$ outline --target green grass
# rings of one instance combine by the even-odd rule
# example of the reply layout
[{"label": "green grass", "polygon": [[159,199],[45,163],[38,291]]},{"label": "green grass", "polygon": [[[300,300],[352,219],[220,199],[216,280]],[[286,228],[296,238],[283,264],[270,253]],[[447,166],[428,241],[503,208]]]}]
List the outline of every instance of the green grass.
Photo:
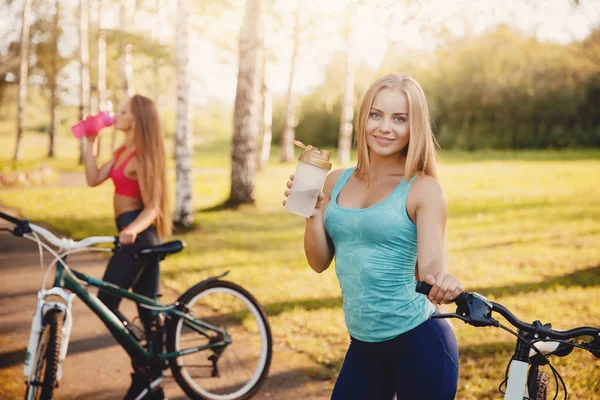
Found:
[{"label": "green grass", "polygon": [[[542,320],[561,330],[580,325],[600,325],[600,188],[597,183],[600,172],[599,151],[587,151],[507,153],[442,153],[441,179],[449,201],[450,215],[447,229],[449,264],[452,271],[462,279],[469,290],[475,290],[505,305],[526,321]],[[246,287],[265,305],[277,342],[306,353],[323,368],[309,373],[319,377],[336,377],[349,341],[341,309],[340,291],[333,267],[321,274],[314,273],[305,262],[302,243],[304,219],[285,212],[281,204],[287,176],[294,171],[294,164],[276,164],[276,148],[269,167],[256,175],[256,205],[232,210],[217,210],[213,207],[228,197],[230,149],[226,141],[198,144],[195,157],[196,173],[195,183],[196,229],[176,236],[188,242],[186,250],[167,259],[162,266],[163,283],[181,291],[199,280],[230,269],[229,279]],[[36,222],[44,222],[69,235],[79,238],[89,235],[113,234],[111,201],[112,187],[107,184],[96,188],[75,187],[63,190],[43,187],[15,189],[0,192],[0,202],[20,209],[25,216]],[[503,378],[514,340],[508,333],[497,329],[472,328],[456,320],[453,325],[460,344],[461,364],[458,399],[491,399],[500,397],[496,388]],[[589,398],[600,391],[600,360],[577,349],[568,357],[554,362],[567,384],[571,398]],[[4,158],[7,139],[0,137],[0,158]],[[56,167],[66,161],[59,158]]]}]

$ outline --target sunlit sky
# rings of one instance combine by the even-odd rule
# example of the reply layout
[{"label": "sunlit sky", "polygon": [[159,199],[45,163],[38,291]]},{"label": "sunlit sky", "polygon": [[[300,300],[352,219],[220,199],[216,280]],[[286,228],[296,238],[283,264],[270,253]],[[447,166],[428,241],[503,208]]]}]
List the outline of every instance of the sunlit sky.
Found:
[{"label": "sunlit sky", "polygon": [[[600,0],[581,0],[579,7],[572,7],[572,0],[423,0],[415,1],[387,0],[366,0],[356,10],[352,18],[354,55],[359,63],[363,62],[377,69],[390,45],[415,49],[433,49],[438,41],[435,32],[444,27],[451,35],[478,34],[492,26],[502,23],[511,25],[530,35],[536,35],[539,39],[563,43],[584,38],[594,26],[600,25]],[[231,0],[237,7],[218,19],[207,22],[205,16],[191,13],[191,24],[196,25],[207,25],[234,53],[224,51],[210,38],[196,33],[192,35],[191,65],[193,102],[200,105],[215,99],[232,102],[235,96],[237,77],[237,41],[245,0]],[[333,54],[346,48],[341,33],[349,0],[300,0],[302,5],[302,24],[308,26],[304,44],[299,51],[294,91],[301,93],[307,92],[322,82],[326,65],[330,63]],[[275,93],[286,92],[289,76],[294,0],[277,0],[275,6],[284,21],[270,25],[275,34],[267,36],[266,41],[274,56],[268,70],[269,82]],[[161,0],[172,9],[166,17],[170,22],[158,24],[148,16],[139,15],[130,28],[169,41],[174,40],[175,2]],[[0,36],[19,36],[13,24],[4,24],[0,16]],[[115,11],[106,10],[104,14],[103,24],[105,28],[114,27],[117,20]],[[64,51],[76,44],[76,31],[66,33],[67,40],[62,44]],[[76,7],[77,0],[63,0],[63,7]],[[66,31],[77,29],[74,23],[65,25]],[[402,3],[412,3],[411,7],[405,8]],[[94,20],[96,14],[93,9],[90,16]],[[20,8],[18,0],[12,6]],[[77,76],[75,68],[70,76]]]}]

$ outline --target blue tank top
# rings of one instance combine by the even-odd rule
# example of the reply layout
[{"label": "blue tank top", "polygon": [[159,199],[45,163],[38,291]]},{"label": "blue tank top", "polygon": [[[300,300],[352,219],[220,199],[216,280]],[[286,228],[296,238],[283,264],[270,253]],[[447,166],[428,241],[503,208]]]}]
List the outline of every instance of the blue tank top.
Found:
[{"label": "blue tank top", "polygon": [[412,177],[408,183],[402,180],[391,194],[383,201],[371,207],[359,209],[350,209],[339,206],[337,200],[339,193],[354,172],[354,167],[344,171],[332,190],[331,199],[325,212],[324,221],[325,228],[333,242],[335,250],[335,266],[342,293],[344,315],[347,328],[351,337],[367,342],[377,342],[391,339],[414,328],[427,320],[435,310],[434,305],[423,295],[416,293],[415,267],[417,259],[417,243],[416,226],[410,219],[406,210],[406,200],[409,189],[417,176]]}]

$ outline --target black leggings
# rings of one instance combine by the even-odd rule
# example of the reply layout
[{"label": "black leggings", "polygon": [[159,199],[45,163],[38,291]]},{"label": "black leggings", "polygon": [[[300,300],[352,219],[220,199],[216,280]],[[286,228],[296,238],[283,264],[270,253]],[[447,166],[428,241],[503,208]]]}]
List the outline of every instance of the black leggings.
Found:
[{"label": "black leggings", "polygon": [[[104,281],[117,285],[125,289],[132,288],[135,293],[151,298],[155,297],[158,291],[159,279],[159,264],[155,257],[136,258],[134,253],[143,248],[158,245],[160,242],[154,226],[150,227],[138,234],[134,244],[122,246],[121,250],[114,253],[109,262],[103,278]],[[97,297],[122,321],[129,321],[118,309],[122,298],[104,292],[100,290]],[[136,210],[123,213],[116,217],[116,224],[119,232],[135,220],[142,210]],[[138,312],[145,329],[146,337],[149,338],[151,323],[151,310],[138,306]],[[116,340],[120,343],[119,338],[115,336]]]},{"label": "black leggings", "polygon": [[453,400],[457,389],[458,373],[458,349],[456,339],[447,321],[436,319],[430,319],[417,327],[390,340],[382,342],[368,343],[351,338],[351,342],[332,394],[332,400],[391,400],[396,393],[398,400]]}]

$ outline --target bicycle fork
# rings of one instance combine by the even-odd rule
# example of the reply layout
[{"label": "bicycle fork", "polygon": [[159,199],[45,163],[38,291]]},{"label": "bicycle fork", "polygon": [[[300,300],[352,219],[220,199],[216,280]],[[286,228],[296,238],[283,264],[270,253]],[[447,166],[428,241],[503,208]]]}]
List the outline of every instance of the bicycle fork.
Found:
[{"label": "bicycle fork", "polygon": [[[539,365],[543,365],[540,360],[545,361],[544,357],[537,354],[560,354],[555,352],[559,347],[560,343],[555,341],[539,341],[532,344],[538,351],[533,350],[529,345],[518,337],[514,355],[509,368],[509,373],[506,391],[504,400],[522,400],[531,393],[531,389],[528,384],[535,383],[537,377]],[[518,332],[527,338],[531,339],[525,332]],[[528,377],[534,377],[533,381],[529,381]],[[571,352],[563,353],[562,356]],[[536,360],[536,357],[542,357]],[[537,390],[535,386],[533,390]],[[531,337],[532,339],[538,337]]]},{"label": "bicycle fork", "polygon": [[[67,351],[72,325],[72,315],[71,310],[73,301],[75,297],[75,293],[69,293],[59,287],[55,287],[48,290],[39,290],[36,308],[32,320],[32,326],[24,364],[24,374],[28,379],[28,383],[32,383],[35,379],[33,366],[37,366],[39,358],[44,356],[44,354],[37,354],[39,342],[46,328],[45,319],[46,314],[51,310],[59,310],[63,313],[64,321],[62,331],[62,338],[60,346],[59,361],[56,378],[57,382],[61,380],[62,376],[62,367]],[[50,296],[58,296],[65,302],[47,302],[46,298]]]}]

